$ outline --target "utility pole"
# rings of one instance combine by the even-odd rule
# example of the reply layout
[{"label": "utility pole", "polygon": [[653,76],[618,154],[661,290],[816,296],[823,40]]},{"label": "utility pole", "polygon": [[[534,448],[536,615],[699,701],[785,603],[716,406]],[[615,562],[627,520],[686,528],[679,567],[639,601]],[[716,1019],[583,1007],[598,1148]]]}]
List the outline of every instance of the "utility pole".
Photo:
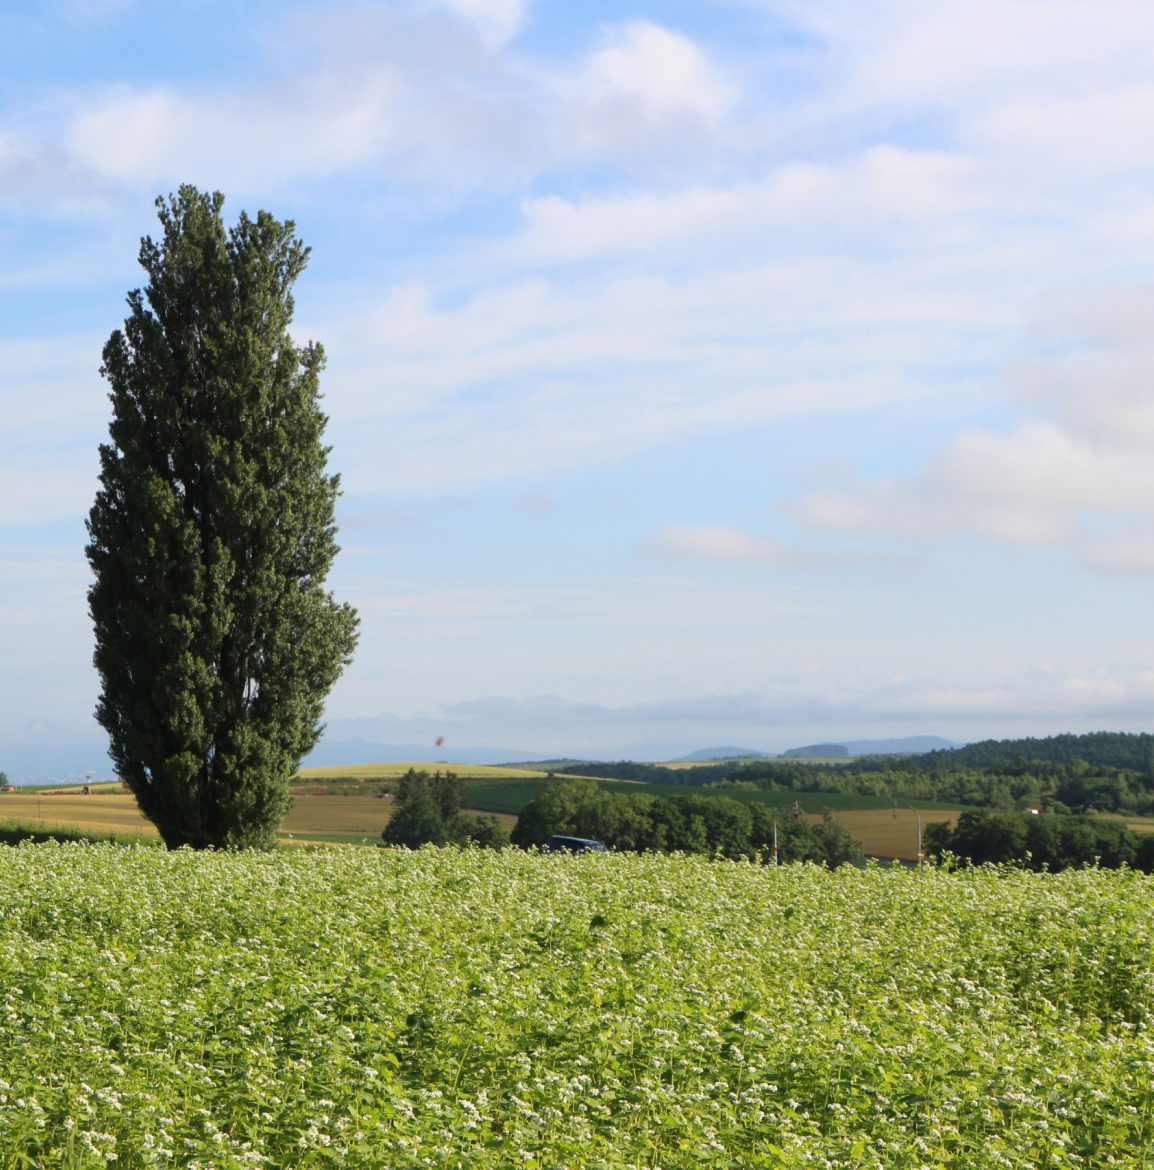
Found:
[{"label": "utility pole", "polygon": [[[915,812],[917,820],[917,862],[921,865],[923,858],[922,827],[920,812],[915,806],[902,806],[901,807]],[[897,819],[899,808],[897,800],[895,798],[893,813],[894,819]]]}]

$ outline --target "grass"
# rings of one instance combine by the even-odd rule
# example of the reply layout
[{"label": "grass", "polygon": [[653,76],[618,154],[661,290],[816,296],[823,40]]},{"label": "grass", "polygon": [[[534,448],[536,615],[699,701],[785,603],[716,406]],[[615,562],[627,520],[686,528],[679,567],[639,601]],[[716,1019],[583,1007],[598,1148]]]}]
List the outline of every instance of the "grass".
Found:
[{"label": "grass", "polygon": [[24,843],[45,844],[50,842],[67,843],[87,843],[102,842],[126,845],[156,844],[156,838],[140,833],[93,832],[84,830],[80,825],[40,821],[33,822],[3,817],[0,821],[0,845],[14,846]]},{"label": "grass", "polygon": [[41,795],[18,793],[0,795],[0,816],[53,828],[74,828],[84,834],[95,836],[156,836],[155,828],[140,813],[132,795],[104,793],[86,796],[70,792],[65,795],[56,795],[46,792]]},{"label": "grass", "polygon": [[1148,1167],[1154,1132],[1150,1071],[1154,1057],[1154,880],[1133,873],[1084,870],[1055,875],[1006,870],[772,867],[665,856],[554,857],[513,851],[332,849],[244,855],[49,845],[0,851],[0,959],[5,1027],[0,1030],[0,1165],[30,1167],[182,1165],[487,1170],[654,1170],[932,1167],[950,1169]]}]

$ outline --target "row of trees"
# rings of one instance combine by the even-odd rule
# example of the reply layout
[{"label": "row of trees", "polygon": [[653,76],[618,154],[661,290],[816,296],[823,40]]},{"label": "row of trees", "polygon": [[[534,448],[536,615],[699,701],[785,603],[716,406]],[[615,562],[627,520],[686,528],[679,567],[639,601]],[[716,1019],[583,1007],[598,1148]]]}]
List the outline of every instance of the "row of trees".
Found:
[{"label": "row of trees", "polygon": [[714,782],[715,786],[738,784],[772,792],[819,791],[947,802],[1011,811],[1027,806],[1044,806],[1054,812],[1080,812],[1092,809],[1107,812],[1127,812],[1143,815],[1154,812],[1154,786],[1147,776],[1125,770],[1090,766],[1081,760],[1067,765],[1035,760],[988,770],[964,769],[942,772],[928,772],[901,766],[869,771],[808,769],[808,775],[782,771],[769,766],[753,765]]},{"label": "row of trees", "polygon": [[1018,760],[986,768],[929,766],[936,753],[918,757],[884,757],[848,765],[828,764],[815,765],[776,760],[718,764],[682,769],[628,762],[581,765],[581,773],[599,778],[629,780],[691,788],[738,786],[777,793],[822,792],[948,802],[1009,811],[1039,804],[1055,812],[1099,811],[1154,815],[1154,774],[1084,761]]},{"label": "row of trees", "polygon": [[947,852],[972,864],[1020,862],[1034,869],[1056,871],[1095,863],[1107,868],[1126,866],[1149,872],[1154,871],[1154,834],[1132,832],[1122,821],[1083,816],[1036,815],[1017,813],[991,814],[981,809],[962,813],[953,828],[945,821],[927,825],[924,840],[927,855],[940,857]]},{"label": "row of trees", "polygon": [[[594,780],[571,780],[547,789],[525,807],[512,834],[512,843],[526,847],[543,845],[552,834],[595,838],[618,850],[679,852],[771,861],[774,836],[774,811],[762,804],[748,804],[722,796],[625,794],[606,792]],[[786,814],[777,821],[778,861],[813,861],[834,866],[862,860],[861,846],[844,825],[828,814],[818,826]]]}]

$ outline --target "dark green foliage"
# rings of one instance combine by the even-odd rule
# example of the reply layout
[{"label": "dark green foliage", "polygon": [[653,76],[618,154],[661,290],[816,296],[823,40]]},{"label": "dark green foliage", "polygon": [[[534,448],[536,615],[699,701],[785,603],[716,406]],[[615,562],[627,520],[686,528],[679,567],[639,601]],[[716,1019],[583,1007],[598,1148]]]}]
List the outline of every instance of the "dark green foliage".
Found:
[{"label": "dark green foliage", "polygon": [[947,767],[989,767],[1033,761],[1045,761],[1058,764],[1071,764],[1082,761],[1096,767],[1148,771],[1154,763],[1154,735],[1144,733],[1102,732],[1078,735],[1070,734],[1014,740],[988,740],[954,749],[929,753],[914,759]]},{"label": "dark green foliage", "polygon": [[[606,791],[593,780],[570,780],[546,789],[524,809],[510,839],[521,847],[542,846],[551,835],[589,837],[618,850],[679,852],[771,861],[774,811],[762,804],[747,804],[723,796],[698,794],[661,796]],[[860,845],[844,827],[830,816],[817,828],[787,812],[778,812],[778,861],[815,861],[835,865],[863,860]]]},{"label": "dark green foliage", "polygon": [[395,797],[397,809],[381,834],[386,843],[416,848],[426,844],[469,844],[489,848],[501,848],[509,844],[509,832],[496,816],[488,815],[468,815],[460,813],[462,784],[459,777],[453,772],[430,772],[410,768],[397,782]]},{"label": "dark green foliage", "polygon": [[1062,735],[1039,739],[992,741],[918,755],[872,756],[849,762],[806,763],[781,758],[740,763],[729,761],[682,769],[632,762],[571,764],[570,770],[589,776],[679,787],[733,786],[770,793],[818,793],[982,807],[1012,811],[1028,805],[1041,805],[1054,812],[1091,810],[1154,815],[1154,735],[1098,732],[1086,735]]},{"label": "dark green foliage", "polygon": [[402,805],[420,793],[427,793],[437,808],[439,816],[445,820],[450,820],[459,814],[461,803],[461,781],[455,773],[438,771],[431,773],[411,768],[398,779],[395,796],[398,803]]},{"label": "dark green foliage", "polygon": [[943,821],[929,823],[925,825],[923,835],[923,852],[928,857],[938,857],[950,850],[952,835],[952,830],[949,822]]},{"label": "dark green foliage", "polygon": [[584,827],[594,825],[599,827],[604,794],[595,782],[587,780],[571,780],[547,789],[529,803],[520,814],[511,838],[513,844],[522,846],[543,845],[551,834],[593,837],[591,832],[578,831]]},{"label": "dark green foliage", "polygon": [[415,849],[426,844],[443,845],[448,841],[448,831],[434,799],[428,790],[414,790],[397,808],[382,833],[382,839],[387,843]]},{"label": "dark green foliage", "polygon": [[94,660],[103,685],[96,716],[109,734],[115,768],[169,846],[270,847],[289,804],[288,778],[318,739],[324,699],[351,656],[356,640],[356,614],[323,589],[337,549],[333,518],[339,478],[328,475],[317,379],[325,361],[320,345],[295,346],[288,333],[293,307],[291,290],[309,255],[292,227],[263,212],[227,231],[220,216],[224,198],[184,186],[176,197],[158,201],[162,238],[143,240],[139,257],[149,284],[129,295],[130,316],[104,347],[102,373],[111,385],[110,443],[101,447],[101,486],[88,521],[88,557],[96,580],[88,596],[97,639]]},{"label": "dark green foliage", "polygon": [[461,813],[452,823],[455,844],[470,844],[483,848],[500,849],[510,845],[510,832],[496,816],[488,814],[474,815]]},{"label": "dark green foliage", "polygon": [[924,841],[928,855],[939,856],[947,852],[973,864],[1023,862],[1033,869],[1054,871],[1094,864],[1107,868],[1118,868],[1123,865],[1149,872],[1154,868],[1154,836],[1130,831],[1123,822],[1088,816],[1013,814],[991,814],[981,809],[962,813],[952,830],[948,824],[940,822],[927,825]]},{"label": "dark green foliage", "polygon": [[824,847],[824,858],[831,868],[844,864],[862,864],[865,859],[861,844],[843,823],[838,820],[827,810],[823,815],[822,824],[816,829]]}]

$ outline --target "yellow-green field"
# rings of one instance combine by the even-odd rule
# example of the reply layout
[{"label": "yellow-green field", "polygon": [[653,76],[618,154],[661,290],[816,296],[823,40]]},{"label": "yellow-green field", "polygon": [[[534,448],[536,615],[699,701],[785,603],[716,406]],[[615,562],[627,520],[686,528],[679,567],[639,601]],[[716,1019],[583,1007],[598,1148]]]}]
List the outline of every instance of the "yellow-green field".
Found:
[{"label": "yellow-green field", "polygon": [[306,782],[343,781],[384,781],[395,780],[411,769],[430,771],[451,771],[462,779],[522,779],[543,778],[548,774],[544,771],[527,769],[465,764],[387,763],[300,769],[293,780]]},{"label": "yellow-green field", "polygon": [[77,828],[86,833],[105,835],[114,834],[156,836],[156,830],[140,813],[131,794],[114,794],[100,793],[88,796],[79,795],[78,789],[77,794],[57,795],[49,794],[0,794],[0,817],[24,823],[52,828],[63,827]]},{"label": "yellow-green field", "polygon": [[[130,794],[58,795],[35,795],[5,794],[0,797],[0,817],[48,828],[77,828],[86,834],[158,836],[154,826],[143,817]],[[302,841],[376,841],[391,815],[392,801],[375,796],[327,796],[297,795],[292,809],[282,826],[281,838]],[[499,818],[508,828],[516,824],[516,817],[501,814]]]},{"label": "yellow-green field", "polygon": [[[916,860],[917,824],[915,813],[907,809],[900,809],[896,820],[891,809],[859,809],[839,811],[834,814],[862,844],[864,852],[871,856],[909,860]],[[947,821],[953,826],[962,810],[936,810],[922,810],[922,828],[934,821]],[[807,817],[812,824],[822,821],[820,814],[811,814]]]}]

